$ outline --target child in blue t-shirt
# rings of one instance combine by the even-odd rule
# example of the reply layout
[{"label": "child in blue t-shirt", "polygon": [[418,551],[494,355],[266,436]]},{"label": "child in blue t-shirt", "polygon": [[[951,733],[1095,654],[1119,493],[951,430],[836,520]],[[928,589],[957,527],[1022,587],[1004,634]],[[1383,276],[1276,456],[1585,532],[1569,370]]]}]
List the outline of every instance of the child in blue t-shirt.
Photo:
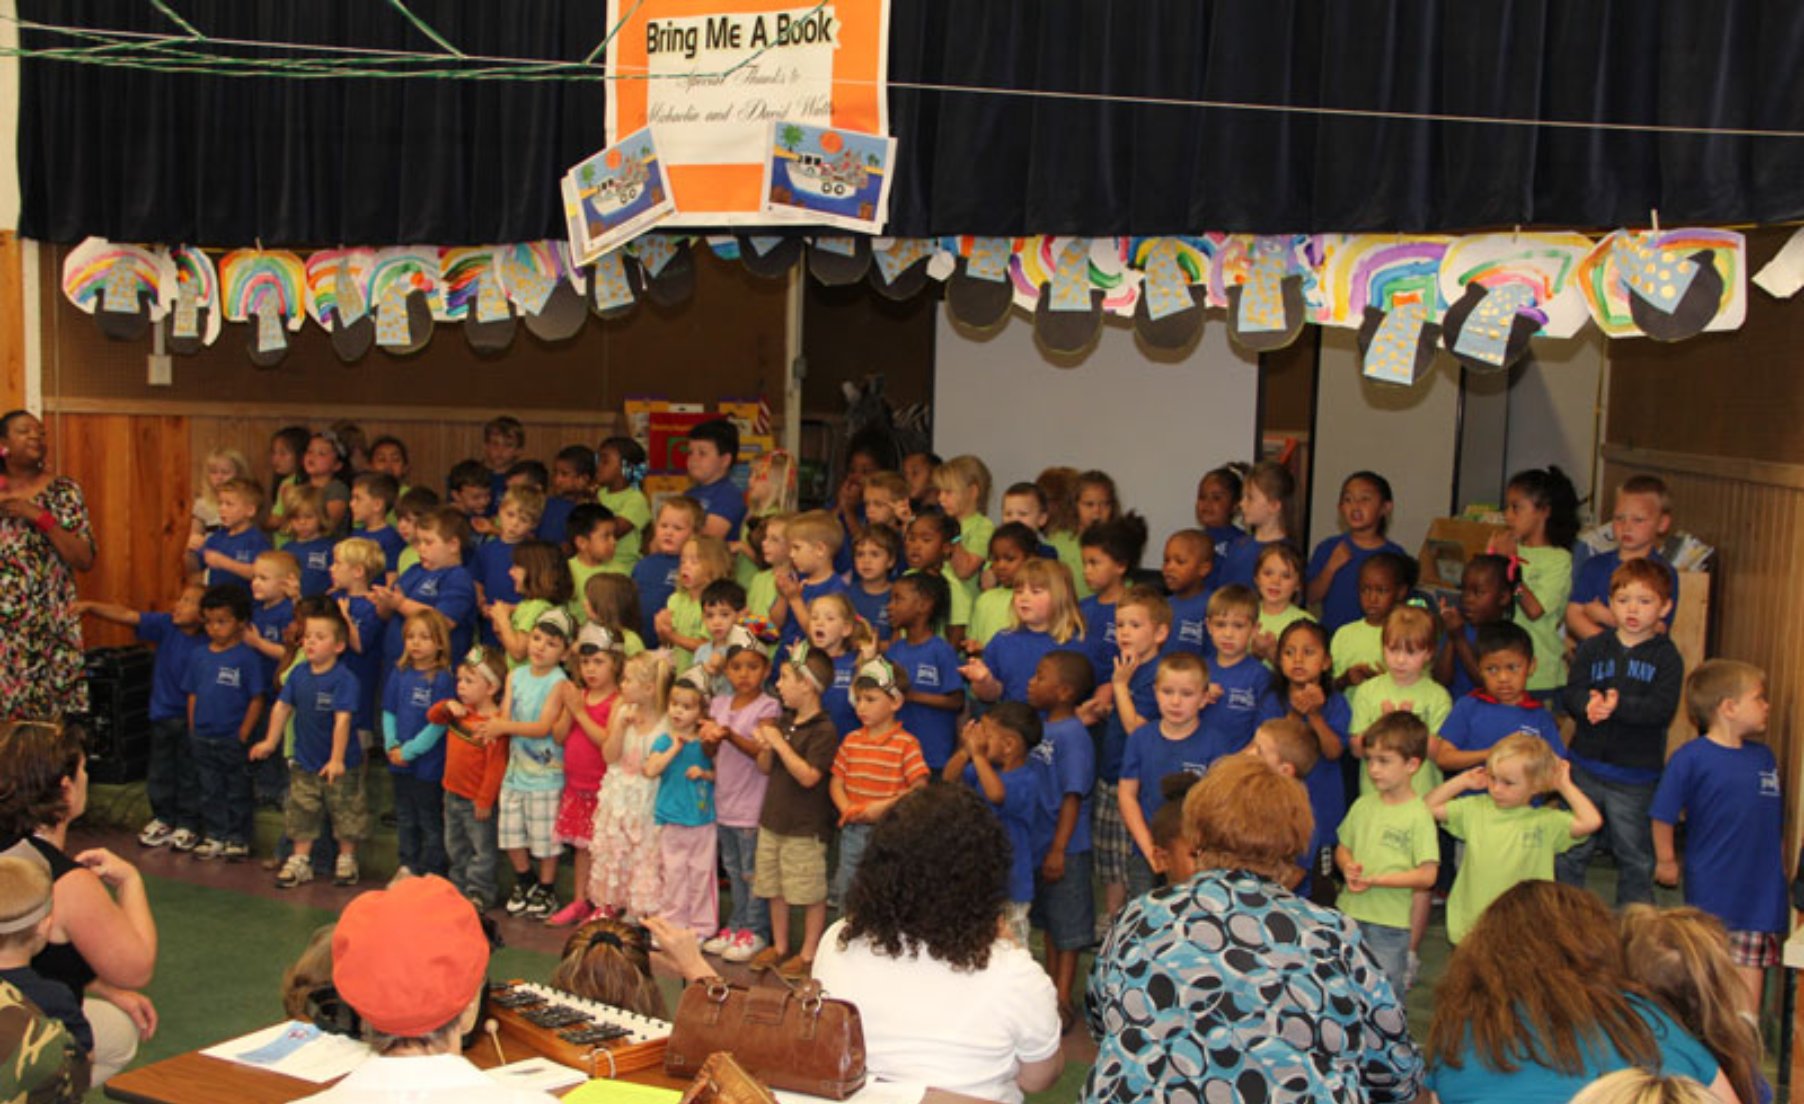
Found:
[{"label": "child in blue t-shirt", "polygon": [[325,594],[330,587],[330,571],[334,539],[329,529],[324,494],[319,488],[302,484],[286,491],[288,505],[284,526],[290,538],[281,550],[294,558],[299,569],[299,597],[313,597]]},{"label": "child in blue t-shirt", "polygon": [[399,571],[400,558],[407,547],[407,540],[390,520],[401,492],[396,478],[380,471],[362,472],[354,478],[350,492],[349,509],[352,522],[352,536],[374,541],[383,553],[385,567],[383,576],[371,580],[372,585],[389,582]]},{"label": "child in blue t-shirt", "polygon": [[1045,933],[1046,970],[1054,982],[1062,1021],[1068,1024],[1075,1019],[1072,995],[1079,954],[1094,942],[1094,901],[1092,885],[1092,793],[1095,781],[1093,743],[1075,708],[1092,694],[1093,675],[1088,658],[1074,649],[1060,649],[1043,656],[1029,684],[1027,704],[1044,715],[1042,739],[1029,758],[1039,770],[1043,828],[1049,835],[1043,847],[1035,847],[1040,856],[1031,920]]},{"label": "child in blue t-shirt", "polygon": [[1135,849],[1127,863],[1126,895],[1137,898],[1155,885],[1154,851],[1156,843],[1149,828],[1152,816],[1163,802],[1162,780],[1168,775],[1183,773],[1203,775],[1216,760],[1237,750],[1212,739],[1200,723],[1207,678],[1202,662],[1187,653],[1176,653],[1156,662],[1156,713],[1128,735],[1121,759],[1118,793],[1119,813]]},{"label": "child in blue t-shirt", "polygon": [[1290,540],[1289,505],[1296,492],[1295,478],[1285,465],[1272,461],[1261,461],[1248,472],[1240,505],[1246,535],[1233,541],[1226,554],[1218,557],[1212,583],[1217,588],[1233,584],[1252,587],[1259,554],[1266,544]]},{"label": "child in blue t-shirt", "polygon": [[1250,644],[1258,625],[1258,601],[1251,591],[1233,583],[1216,591],[1209,602],[1210,634],[1216,655],[1208,661],[1208,685],[1205,695],[1207,704],[1200,722],[1209,739],[1229,754],[1243,750],[1252,739],[1271,683],[1270,669],[1250,655]]},{"label": "child in blue t-shirt", "polygon": [[957,739],[957,720],[965,705],[965,682],[959,670],[959,659],[951,644],[934,629],[943,623],[949,599],[949,586],[940,575],[910,574],[896,580],[889,594],[889,614],[894,633],[886,651],[886,659],[906,676],[908,688],[898,717],[904,729],[916,738],[929,769],[938,773],[952,756]]},{"label": "child in blue t-shirt", "polygon": [[422,610],[406,618],[403,625],[403,653],[401,664],[387,680],[382,697],[382,745],[389,765],[397,825],[397,850],[400,867],[415,874],[447,875],[449,863],[445,842],[442,782],[447,754],[445,725],[432,722],[427,715],[433,704],[456,697],[456,681],[451,670],[450,643],[444,620],[435,613]]},{"label": "child in blue t-shirt", "polygon": [[263,492],[259,485],[249,479],[233,479],[222,485],[216,493],[220,526],[209,533],[192,537],[188,545],[187,567],[191,571],[204,571],[207,587],[224,584],[247,587],[255,557],[271,548],[269,538],[254,523],[263,502]]},{"label": "child in blue t-shirt", "polygon": [[[522,596],[511,575],[515,551],[523,541],[533,537],[544,508],[544,495],[530,486],[510,487],[504,494],[494,520],[494,536],[477,547],[471,568],[477,593],[478,608],[486,612],[493,603],[519,604]],[[481,622],[481,637],[485,643],[494,644],[498,641],[493,627],[485,617]]]},{"label": "child in blue t-shirt", "polygon": [[1208,581],[1214,565],[1214,543],[1203,529],[1188,529],[1172,534],[1166,541],[1163,557],[1162,576],[1172,614],[1171,630],[1166,645],[1166,651],[1185,651],[1205,659],[1213,652],[1208,633],[1208,603],[1213,591]]},{"label": "child in blue t-shirt", "polygon": [[791,517],[784,530],[789,546],[791,570],[777,572],[773,580],[778,595],[770,611],[770,620],[779,630],[779,654],[787,655],[796,643],[811,638],[810,613],[816,601],[826,595],[847,593],[847,583],[833,571],[834,557],[843,538],[843,530],[837,521],[825,511],[811,511]]},{"label": "child in blue t-shirt", "polygon": [[1433,759],[1446,776],[1484,764],[1491,748],[1507,736],[1519,732],[1541,737],[1560,759],[1567,753],[1554,718],[1525,688],[1536,667],[1532,641],[1526,630],[1511,621],[1499,621],[1480,627],[1474,649],[1483,686],[1456,701],[1431,746]]},{"label": "child in blue t-shirt", "polygon": [[1195,506],[1195,517],[1198,525],[1207,535],[1212,545],[1210,590],[1218,584],[1213,567],[1221,563],[1234,543],[1246,536],[1246,532],[1234,524],[1234,517],[1244,491],[1241,475],[1230,465],[1208,471],[1199,481]]},{"label": "child in blue t-shirt", "polygon": [[961,746],[948,763],[941,777],[948,782],[963,782],[984,797],[997,812],[1009,837],[1011,852],[1006,919],[1018,944],[1028,946],[1029,914],[1034,889],[1034,840],[1040,836],[1043,811],[1038,769],[1028,759],[1043,738],[1042,724],[1034,710],[1023,702],[1004,702],[967,724],[961,736]]},{"label": "child in blue t-shirt", "polygon": [[1482,627],[1511,619],[1513,604],[1508,561],[1501,556],[1482,554],[1469,559],[1462,570],[1460,592],[1457,606],[1441,600],[1439,614],[1445,632],[1443,642],[1434,662],[1433,674],[1456,702],[1480,687],[1476,646],[1477,634]]},{"label": "child in blue t-shirt", "polygon": [[730,544],[739,539],[741,526],[746,513],[745,494],[730,480],[732,469],[738,458],[739,434],[734,422],[724,418],[711,420],[694,426],[687,434],[686,469],[693,482],[686,494],[701,505],[704,516],[695,534],[715,537]]},{"label": "child in blue t-shirt", "polygon": [[1136,513],[1090,525],[1080,536],[1084,581],[1092,593],[1078,604],[1084,624],[1086,642],[1092,658],[1098,700],[1106,707],[1112,699],[1111,681],[1118,654],[1116,631],[1116,607],[1127,591],[1130,573],[1137,567],[1148,535],[1145,523]]},{"label": "child in blue t-shirt", "polygon": [[1407,557],[1407,552],[1385,536],[1394,504],[1389,481],[1375,472],[1357,471],[1343,481],[1338,505],[1340,521],[1346,532],[1325,539],[1316,546],[1308,565],[1307,602],[1321,605],[1321,620],[1331,634],[1341,626],[1362,618],[1358,589],[1359,566],[1369,557],[1381,551]]},{"label": "child in blue t-shirt", "polygon": [[473,537],[466,517],[454,507],[437,507],[420,515],[414,524],[414,546],[420,561],[402,573],[394,585],[373,588],[371,596],[380,614],[387,620],[382,653],[384,670],[394,669],[403,651],[402,626],[405,617],[421,609],[434,609],[449,622],[453,655],[466,655],[472,641],[477,607],[475,586],[463,563],[463,554]]},{"label": "child in blue t-shirt", "polygon": [[853,541],[853,577],[850,581],[847,592],[858,615],[870,624],[879,642],[886,642],[891,638],[893,627],[889,618],[888,605],[895,569],[901,555],[901,538],[896,530],[887,526],[866,526]]},{"label": "child in blue t-shirt", "polygon": [[331,572],[333,587],[329,594],[346,625],[347,647],[343,661],[359,682],[360,696],[353,723],[355,732],[372,746],[378,730],[378,709],[384,675],[381,662],[384,644],[384,631],[379,612],[371,596],[372,585],[383,577],[386,565],[380,545],[366,538],[348,538],[335,545]]},{"label": "child in blue t-shirt", "polygon": [[224,584],[208,588],[200,600],[200,613],[207,639],[207,647],[194,649],[182,684],[199,793],[200,818],[205,838],[194,850],[198,857],[239,860],[248,857],[251,834],[252,794],[246,747],[262,716],[266,688],[264,660],[244,643],[245,626],[250,617],[250,596],[242,587]]},{"label": "child in blue t-shirt", "polygon": [[93,601],[77,602],[76,610],[115,624],[133,627],[138,640],[155,645],[149,712],[151,738],[145,788],[153,816],[137,836],[141,847],[171,846],[178,851],[192,850],[199,841],[200,816],[198,785],[188,739],[187,699],[182,684],[194,653],[207,645],[201,622],[200,602],[204,589],[196,582],[184,587],[169,613],[141,612],[117,604]]},{"label": "child in blue t-shirt", "polygon": [[1686,680],[1686,705],[1702,736],[1678,748],[1665,768],[1651,806],[1656,881],[1666,886],[1679,883],[1681,868],[1675,848],[1675,825],[1683,815],[1687,827],[1682,880],[1686,903],[1718,917],[1728,931],[1730,952],[1747,991],[1743,1015],[1759,1015],[1766,970],[1780,963],[1780,945],[1790,925],[1784,860],[1784,808],[1779,769],[1771,749],[1747,739],[1765,733],[1769,714],[1766,673],[1753,665],[1731,660],[1710,660],[1697,667]]},{"label": "child in blue t-shirt", "polygon": [[[1346,755],[1352,708],[1345,695],[1334,690],[1327,630],[1311,619],[1293,621],[1278,635],[1274,661],[1277,668],[1259,714],[1259,723],[1285,716],[1303,723],[1314,740],[1320,757],[1303,779],[1319,830],[1324,824],[1331,829],[1325,838],[1330,845],[1336,840],[1332,828],[1340,823],[1347,810],[1347,794],[1358,790],[1357,780],[1343,775],[1343,764],[1358,769],[1356,757]],[[1309,874],[1315,900],[1332,899],[1332,867],[1313,866]]]},{"label": "child in blue t-shirt", "polygon": [[633,626],[645,640],[658,640],[656,621],[658,614],[665,609],[678,583],[681,550],[690,539],[700,534],[704,515],[701,505],[693,498],[679,496],[666,499],[660,504],[646,542],[646,553],[632,566],[631,577],[639,595],[641,625]]},{"label": "child in blue t-shirt", "polygon": [[312,848],[327,817],[338,846],[333,882],[352,886],[360,878],[355,850],[367,827],[362,748],[351,729],[361,691],[353,674],[339,660],[346,647],[346,627],[336,612],[305,617],[301,630],[301,654],[305,660],[290,672],[272,709],[266,738],[250,749],[250,758],[260,761],[278,753],[290,718],[294,723],[294,740],[284,818],[285,831],[293,843],[293,851],[276,876],[277,887],[290,888],[313,880]]},{"label": "child in blue t-shirt", "polygon": [[[595,450],[585,445],[571,445],[563,448],[556,454],[552,465],[550,493],[544,498],[544,508],[535,532],[537,539],[557,545],[567,552],[573,551],[573,538],[569,530],[569,519],[576,508],[582,505],[597,505],[596,486],[597,459]],[[593,522],[584,535],[593,529]]]},{"label": "child in blue t-shirt", "polygon": [[983,702],[1025,701],[1027,683],[1043,655],[1076,639],[1081,647],[1085,632],[1068,570],[1055,561],[1036,559],[1024,564],[1019,572],[1009,628],[997,634],[984,648],[981,657],[959,668],[974,697]]},{"label": "child in blue t-shirt", "polygon": [[[1657,550],[1672,522],[1669,494],[1663,479],[1642,475],[1628,479],[1616,490],[1611,525],[1618,545],[1614,550],[1592,555],[1577,567],[1568,599],[1565,622],[1568,635],[1576,644],[1618,626],[1611,608],[1612,579],[1617,569],[1626,563],[1643,557],[1662,568],[1668,576],[1667,594],[1676,602],[1678,583],[1676,572]],[[1674,611],[1668,607],[1661,618],[1670,629]]]}]

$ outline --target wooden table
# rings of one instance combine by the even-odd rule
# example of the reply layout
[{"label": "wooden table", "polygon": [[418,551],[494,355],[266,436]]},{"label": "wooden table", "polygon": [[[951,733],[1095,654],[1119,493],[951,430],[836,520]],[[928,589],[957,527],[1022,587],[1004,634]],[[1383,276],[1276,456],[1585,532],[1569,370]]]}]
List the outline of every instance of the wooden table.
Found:
[{"label": "wooden table", "polygon": [[[324,1091],[329,1085],[307,1081],[192,1051],[117,1074],[101,1088],[107,1097],[132,1104],[285,1104]],[[667,1077],[659,1067],[625,1074],[622,1081],[682,1090],[689,1082]],[[497,1065],[487,1040],[465,1056],[480,1069]],[[534,1056],[515,1052],[516,1042],[506,1041],[512,1061]]]}]

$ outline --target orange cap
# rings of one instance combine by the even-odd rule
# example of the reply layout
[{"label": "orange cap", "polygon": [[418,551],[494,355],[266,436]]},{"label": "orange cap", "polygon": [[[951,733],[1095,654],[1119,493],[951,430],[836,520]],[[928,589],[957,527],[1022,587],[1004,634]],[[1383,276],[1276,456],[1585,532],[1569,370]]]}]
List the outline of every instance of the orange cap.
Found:
[{"label": "orange cap", "polygon": [[403,880],[392,888],[363,893],[344,909],[333,936],[333,980],[340,996],[374,1029],[388,1035],[407,1037],[426,1035],[448,1024],[470,1004],[484,982],[490,950],[474,907],[447,880],[433,875]]}]

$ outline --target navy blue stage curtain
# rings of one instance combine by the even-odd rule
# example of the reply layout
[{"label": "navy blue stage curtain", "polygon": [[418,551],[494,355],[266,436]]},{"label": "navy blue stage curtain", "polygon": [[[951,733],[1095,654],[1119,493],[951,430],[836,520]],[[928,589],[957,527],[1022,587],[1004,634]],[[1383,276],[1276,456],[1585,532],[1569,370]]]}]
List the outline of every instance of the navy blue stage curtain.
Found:
[{"label": "navy blue stage curtain", "polygon": [[[1792,0],[1722,0],[1708,4],[1554,0],[891,0],[892,128],[900,143],[890,229],[899,234],[1146,234],[1230,230],[1456,230],[1517,224],[1604,227],[1646,222],[1655,208],[1665,223],[1770,222],[1804,217],[1804,139],[1574,129],[1190,107],[1196,101],[1642,125],[1804,131],[1804,5]],[[31,59],[23,65],[20,156],[26,235],[63,242],[94,233],[118,239],[213,244],[462,243],[562,236],[556,177],[603,142],[603,82],[313,81],[165,75]],[[606,13],[602,0],[410,0],[410,7],[468,54],[578,61],[600,40]],[[433,45],[389,6],[372,0],[167,0],[209,36],[429,50]],[[171,28],[146,0],[18,0],[25,20],[152,31]],[[1183,101],[1152,104],[986,94],[1007,87]],[[28,47],[67,47],[66,37],[26,31]]]}]

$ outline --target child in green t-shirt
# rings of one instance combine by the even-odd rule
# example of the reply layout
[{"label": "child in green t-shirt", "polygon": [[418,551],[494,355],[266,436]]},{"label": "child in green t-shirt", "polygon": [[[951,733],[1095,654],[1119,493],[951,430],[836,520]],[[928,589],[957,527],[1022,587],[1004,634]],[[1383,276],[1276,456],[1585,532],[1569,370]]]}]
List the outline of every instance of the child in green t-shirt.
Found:
[{"label": "child in green t-shirt", "polygon": [[[1490,903],[1520,881],[1553,879],[1555,856],[1602,827],[1602,818],[1594,804],[1571,779],[1570,762],[1557,757],[1547,742],[1536,736],[1517,732],[1496,743],[1484,766],[1465,771],[1437,787],[1426,799],[1430,813],[1455,837],[1466,841],[1466,852],[1448,898],[1447,921],[1449,940],[1457,945]],[[1531,805],[1534,796],[1554,791],[1566,802],[1568,809]],[[1467,791],[1487,791],[1476,798],[1458,800]]]},{"label": "child in green t-shirt", "polygon": [[1365,733],[1365,771],[1375,791],[1357,799],[1341,824],[1334,858],[1347,883],[1336,906],[1357,923],[1367,949],[1390,981],[1400,1001],[1413,981],[1409,967],[1412,904],[1416,895],[1426,896],[1434,885],[1440,860],[1434,818],[1411,785],[1426,756],[1430,735],[1424,722],[1413,713],[1393,712],[1379,719]]},{"label": "child in green t-shirt", "polygon": [[548,542],[524,539],[512,547],[509,576],[521,598],[517,604],[496,600],[488,605],[491,624],[506,653],[510,671],[527,663],[530,632],[550,609],[567,607],[572,597],[571,575],[559,548]]}]

